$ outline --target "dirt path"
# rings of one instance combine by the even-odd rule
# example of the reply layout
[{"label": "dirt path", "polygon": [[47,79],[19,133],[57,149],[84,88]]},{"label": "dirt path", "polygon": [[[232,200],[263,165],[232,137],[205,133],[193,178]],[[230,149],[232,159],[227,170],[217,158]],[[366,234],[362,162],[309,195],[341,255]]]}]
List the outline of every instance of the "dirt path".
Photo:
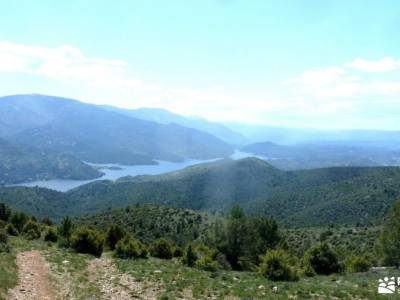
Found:
[{"label": "dirt path", "polygon": [[156,285],[137,280],[128,274],[126,274],[119,272],[113,263],[111,258],[107,257],[103,257],[92,260],[88,267],[89,277],[89,281],[97,284],[102,292],[105,299],[119,300],[136,299],[151,300],[156,299],[162,291],[161,287]]},{"label": "dirt path", "polygon": [[45,260],[41,254],[37,251],[33,250],[34,251],[27,251],[19,253],[16,260],[18,268],[19,278],[19,283],[16,287],[9,291],[8,300],[50,300],[54,299],[49,281],[49,271]]}]

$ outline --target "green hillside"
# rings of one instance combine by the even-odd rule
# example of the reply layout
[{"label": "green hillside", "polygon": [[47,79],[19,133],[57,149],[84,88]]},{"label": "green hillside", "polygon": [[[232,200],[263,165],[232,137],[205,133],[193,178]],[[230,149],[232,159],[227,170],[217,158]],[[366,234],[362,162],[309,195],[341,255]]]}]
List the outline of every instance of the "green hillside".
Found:
[{"label": "green hillside", "polygon": [[150,205],[140,205],[130,206],[123,209],[107,210],[95,215],[82,218],[79,223],[92,226],[104,232],[113,224],[119,225],[127,229],[129,232],[142,241],[149,243],[162,237],[167,238],[182,246],[191,241],[196,240],[204,236],[215,218],[208,214],[186,209],[180,209],[162,206]]},{"label": "green hillside", "polygon": [[93,179],[101,176],[102,173],[69,154],[62,154],[49,151],[41,151],[33,147],[22,146],[9,143],[0,138],[0,185],[5,184],[10,184],[30,181],[54,179],[54,178],[63,179],[79,179],[77,180]]},{"label": "green hillside", "polygon": [[327,223],[365,224],[379,222],[396,199],[400,197],[400,168],[390,167],[361,168],[353,167],[343,167],[296,171],[281,171],[258,159],[249,158],[236,161],[227,160],[190,167],[180,171],[157,176],[143,176],[123,178],[115,182],[99,181],[85,185],[69,192],[68,195],[80,203],[82,211],[95,211],[110,207],[121,207],[135,203],[152,203],[210,211],[222,211],[235,204],[239,204],[251,213],[275,217],[281,222],[292,225],[323,225]]},{"label": "green hillside", "polygon": [[232,152],[232,147],[208,133],[174,124],[167,125],[143,120],[136,119],[103,109],[98,106],[84,103],[75,100],[50,96],[36,95],[15,95],[0,98],[0,114],[2,118],[0,125],[0,137],[29,146],[35,145],[41,149],[63,153],[70,153],[84,161],[103,163],[142,164],[156,164],[155,160],[179,161],[190,158],[197,159],[208,159],[229,156]]}]

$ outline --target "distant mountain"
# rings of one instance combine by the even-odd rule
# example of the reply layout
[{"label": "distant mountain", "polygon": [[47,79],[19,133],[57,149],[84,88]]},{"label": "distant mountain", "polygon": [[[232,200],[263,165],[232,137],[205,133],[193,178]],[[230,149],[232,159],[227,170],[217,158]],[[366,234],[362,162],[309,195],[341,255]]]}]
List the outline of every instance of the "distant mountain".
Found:
[{"label": "distant mountain", "polygon": [[25,147],[14,145],[0,138],[0,185],[5,184],[10,184],[23,182],[58,178],[63,179],[78,179],[83,180],[88,179],[92,179],[100,177],[102,173],[77,159],[73,156],[68,154],[62,154],[43,151],[38,150],[32,147]]},{"label": "distant mountain", "polygon": [[207,132],[232,145],[244,145],[248,140],[242,135],[229,129],[220,123],[212,122],[203,119],[184,117],[164,109],[153,108],[127,109],[123,109],[110,106],[102,106],[111,111],[118,112],[127,116],[139,119],[156,122],[162,124],[177,124],[182,126]]},{"label": "distant mountain", "polygon": [[308,169],[325,167],[342,166],[379,166],[400,165],[400,147],[397,151],[389,147],[375,145],[368,143],[332,142],[333,143],[323,142],[305,143],[293,145],[281,145],[270,142],[264,142],[262,143],[256,143],[245,146],[240,150],[259,156],[263,157],[271,164],[279,168],[288,170],[303,169]]},{"label": "distant mountain", "polygon": [[356,145],[367,145],[380,147],[384,147],[388,149],[400,149],[400,131],[370,130],[329,130],[313,129],[291,128],[261,125],[251,124],[244,124],[232,122],[225,122],[224,125],[228,128],[245,136],[249,143],[255,143],[268,141],[279,144],[288,145],[307,143],[319,143],[323,142],[338,143],[344,143]]},{"label": "distant mountain", "polygon": [[0,98],[0,110],[1,122],[0,133],[5,138],[16,143],[24,145],[34,145],[42,150],[64,153],[69,153],[81,160],[97,163],[146,164],[156,163],[155,160],[179,161],[190,158],[197,159],[207,159],[229,156],[232,152],[232,148],[217,138],[207,133],[174,124],[167,125],[136,119],[103,109],[95,105],[86,104],[75,100],[56,97],[37,95],[17,95]]}]

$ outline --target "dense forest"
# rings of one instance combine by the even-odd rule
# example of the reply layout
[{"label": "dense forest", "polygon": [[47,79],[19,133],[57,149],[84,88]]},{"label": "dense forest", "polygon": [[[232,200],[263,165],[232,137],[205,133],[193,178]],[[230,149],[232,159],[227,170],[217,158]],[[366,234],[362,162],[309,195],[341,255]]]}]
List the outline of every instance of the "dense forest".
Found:
[{"label": "dense forest", "polygon": [[280,224],[287,226],[316,226],[330,224],[380,224],[395,200],[400,197],[400,167],[342,167],[292,171],[283,171],[273,167],[263,160],[252,158],[238,160],[223,160],[194,166],[178,171],[162,175],[127,177],[114,181],[97,181],[77,188],[65,193],[57,192],[41,188],[32,188],[18,187],[0,188],[0,199],[16,209],[42,217],[48,216],[57,219],[67,215],[76,216],[99,212],[109,208],[121,208],[138,203],[149,203],[212,212],[223,212],[238,203],[248,214],[272,217],[278,220]]}]

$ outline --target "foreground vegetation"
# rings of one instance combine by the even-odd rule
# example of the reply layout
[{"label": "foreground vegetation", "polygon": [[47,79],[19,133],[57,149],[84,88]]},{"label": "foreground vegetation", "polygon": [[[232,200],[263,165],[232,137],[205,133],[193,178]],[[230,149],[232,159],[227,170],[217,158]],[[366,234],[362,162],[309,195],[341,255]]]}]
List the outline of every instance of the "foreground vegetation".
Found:
[{"label": "foreground vegetation", "polygon": [[[57,224],[46,218],[38,222],[35,218],[16,211],[11,211],[5,204],[0,204],[0,277],[0,295],[4,298],[7,290],[17,284],[15,257],[18,252],[33,249],[39,249],[51,266],[53,285],[57,290],[83,300],[90,295],[99,298],[107,298],[103,282],[94,280],[90,268],[98,256],[101,269],[111,269],[106,277],[117,278],[127,276],[147,289],[151,289],[161,299],[201,299],[209,297],[220,299],[230,296],[258,299],[274,297],[278,299],[380,299],[377,294],[377,280],[381,277],[397,275],[395,269],[372,271],[371,266],[384,264],[398,266],[400,255],[398,245],[400,210],[400,201],[390,213],[382,230],[378,228],[337,228],[332,226],[323,230],[313,229],[282,231],[274,220],[247,216],[239,206],[233,207],[227,215],[210,220],[194,241],[180,239],[178,235],[162,236],[165,228],[156,223],[161,221],[153,217],[153,226],[147,225],[137,230],[143,234],[149,233],[147,239],[140,238],[131,227],[113,223],[102,215],[97,226],[92,226],[88,220],[77,222],[67,217]],[[181,223],[181,230],[189,237],[201,222],[197,213],[183,210],[171,209],[166,228],[172,228]],[[138,212],[155,215],[169,209],[150,205],[133,207],[117,211],[117,216]],[[305,238],[309,237],[310,245],[302,251],[296,244]],[[117,279],[106,285],[117,284]],[[360,243],[358,248],[350,243]],[[174,212],[179,214],[173,219]],[[128,221],[129,217],[120,219]],[[379,238],[372,242],[374,236]]]}]

